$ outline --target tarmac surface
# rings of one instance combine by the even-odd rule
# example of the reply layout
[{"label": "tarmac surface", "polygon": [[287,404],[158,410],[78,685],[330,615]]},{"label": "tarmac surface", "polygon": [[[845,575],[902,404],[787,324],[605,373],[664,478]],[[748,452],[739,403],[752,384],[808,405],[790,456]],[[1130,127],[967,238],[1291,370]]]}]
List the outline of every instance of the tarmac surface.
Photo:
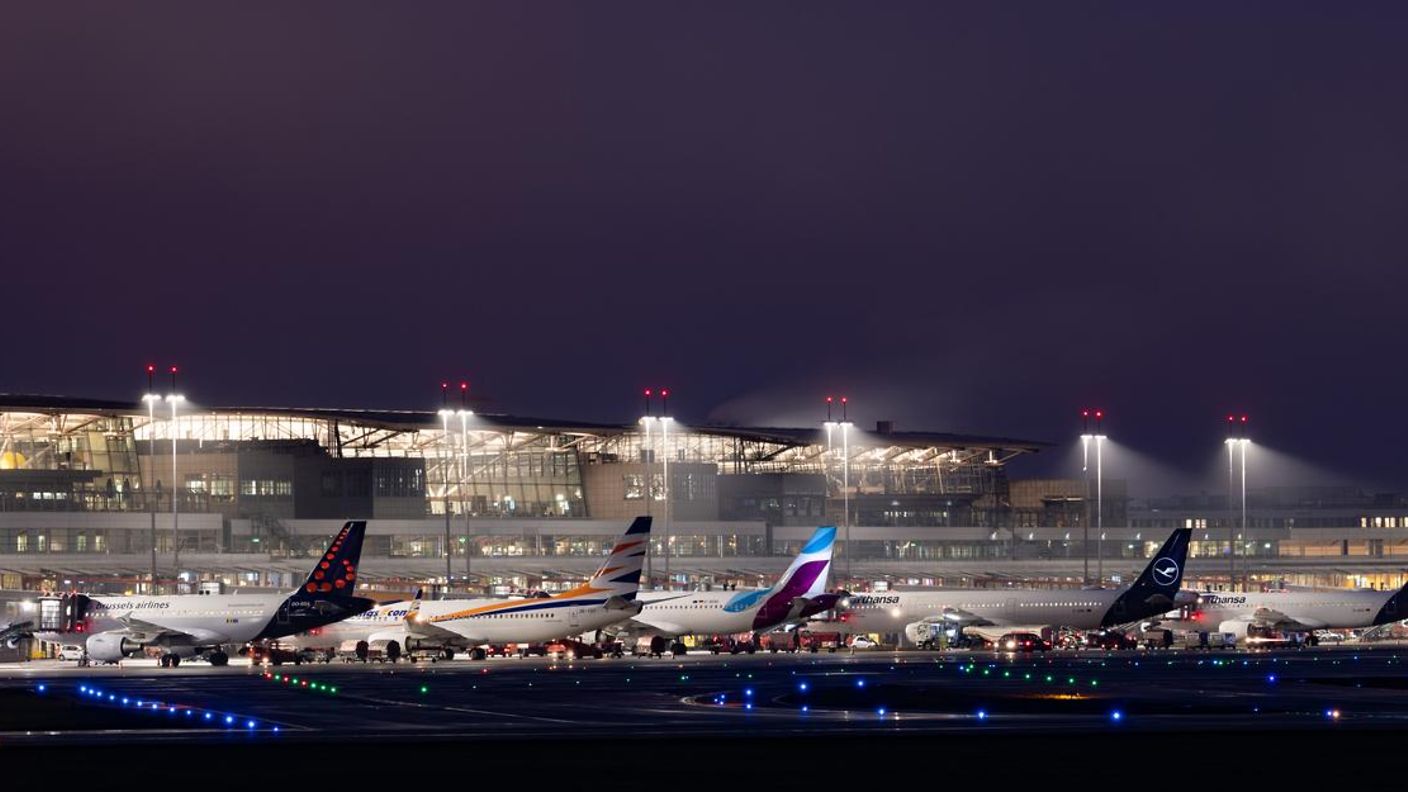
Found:
[{"label": "tarmac surface", "polygon": [[[569,662],[518,658],[471,661],[212,668],[199,662],[164,670],[147,661],[86,668],[45,660],[0,669],[0,749],[56,750],[76,745],[123,756],[174,756],[163,746],[250,747],[292,760],[377,747],[391,752],[450,753],[472,744],[480,767],[510,768],[535,761],[549,745],[571,761],[591,761],[625,742],[650,746],[647,760],[674,767],[705,749],[766,765],[788,744],[809,752],[840,744],[851,757],[931,758],[936,745],[989,761],[1010,758],[1013,749],[1039,763],[1070,761],[1071,751],[1127,745],[1131,752],[1159,752],[1188,741],[1233,740],[1244,753],[1257,739],[1293,754],[1299,744],[1326,751],[1335,735],[1368,735],[1408,728],[1408,649],[1343,647],[1260,653],[1166,651],[1033,654],[877,652],[604,659]],[[186,761],[205,754],[179,753]]]}]

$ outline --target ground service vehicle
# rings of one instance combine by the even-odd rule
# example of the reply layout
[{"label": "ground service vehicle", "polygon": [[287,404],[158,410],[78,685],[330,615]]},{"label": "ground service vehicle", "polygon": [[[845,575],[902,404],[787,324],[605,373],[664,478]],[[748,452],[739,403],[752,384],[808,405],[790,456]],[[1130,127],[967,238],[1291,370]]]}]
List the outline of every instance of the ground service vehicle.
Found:
[{"label": "ground service vehicle", "polygon": [[1051,648],[1050,643],[1037,634],[1028,632],[1016,632],[1003,635],[995,642],[995,651],[1002,652],[1023,652],[1046,651]]}]

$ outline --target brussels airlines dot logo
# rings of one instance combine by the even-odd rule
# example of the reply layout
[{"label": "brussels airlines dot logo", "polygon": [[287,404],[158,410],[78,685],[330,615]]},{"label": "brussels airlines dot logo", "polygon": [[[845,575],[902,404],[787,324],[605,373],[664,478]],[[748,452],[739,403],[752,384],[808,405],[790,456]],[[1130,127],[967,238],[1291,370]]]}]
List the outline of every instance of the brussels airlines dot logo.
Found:
[{"label": "brussels airlines dot logo", "polygon": [[1154,565],[1152,571],[1155,580],[1159,585],[1166,586],[1172,585],[1179,578],[1179,565],[1171,559],[1167,558],[1161,558]]}]

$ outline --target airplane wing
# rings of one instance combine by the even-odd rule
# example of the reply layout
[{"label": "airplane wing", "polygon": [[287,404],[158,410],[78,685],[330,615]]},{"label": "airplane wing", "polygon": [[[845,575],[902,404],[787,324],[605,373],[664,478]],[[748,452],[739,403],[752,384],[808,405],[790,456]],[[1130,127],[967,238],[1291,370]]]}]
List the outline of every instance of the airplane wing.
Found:
[{"label": "airplane wing", "polygon": [[962,609],[950,607],[945,607],[939,617],[926,617],[923,621],[931,623],[943,623],[952,624],[964,627],[973,626],[987,626],[993,623],[983,617]]},{"label": "airplane wing", "polygon": [[190,638],[193,643],[202,644],[228,643],[228,637],[221,633],[206,629],[191,630],[171,628],[152,622],[136,618],[130,613],[116,618],[123,626],[122,632],[126,634],[135,642],[149,644],[162,640],[169,641],[176,638]]},{"label": "airplane wing", "polygon": [[485,637],[463,633],[436,625],[428,619],[421,620],[418,615],[418,609],[413,609],[404,619],[405,630],[409,635],[434,641],[461,642],[471,646],[487,643]]},{"label": "airplane wing", "polygon": [[1317,621],[1299,619],[1278,610],[1266,607],[1262,607],[1257,609],[1253,615],[1253,623],[1259,626],[1287,630],[1309,631],[1324,628],[1324,624]]},{"label": "airplane wing", "polygon": [[[643,617],[638,614],[624,624],[628,626],[632,623],[639,624],[669,635],[683,635],[690,632],[689,628],[668,621],[647,616]],[[622,632],[630,632],[623,628]]]},{"label": "airplane wing", "polygon": [[0,629],[0,644],[7,644],[14,642],[31,634],[33,625],[32,621],[25,621],[10,624]]}]

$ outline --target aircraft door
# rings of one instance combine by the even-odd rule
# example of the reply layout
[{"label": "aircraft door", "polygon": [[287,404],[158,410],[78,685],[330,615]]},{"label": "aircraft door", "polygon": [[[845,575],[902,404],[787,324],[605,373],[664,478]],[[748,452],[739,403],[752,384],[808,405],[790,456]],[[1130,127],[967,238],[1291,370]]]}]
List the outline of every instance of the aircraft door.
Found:
[{"label": "aircraft door", "polygon": [[580,609],[577,607],[569,607],[567,616],[568,620],[568,625],[573,628],[580,627],[581,622],[580,613]]}]

